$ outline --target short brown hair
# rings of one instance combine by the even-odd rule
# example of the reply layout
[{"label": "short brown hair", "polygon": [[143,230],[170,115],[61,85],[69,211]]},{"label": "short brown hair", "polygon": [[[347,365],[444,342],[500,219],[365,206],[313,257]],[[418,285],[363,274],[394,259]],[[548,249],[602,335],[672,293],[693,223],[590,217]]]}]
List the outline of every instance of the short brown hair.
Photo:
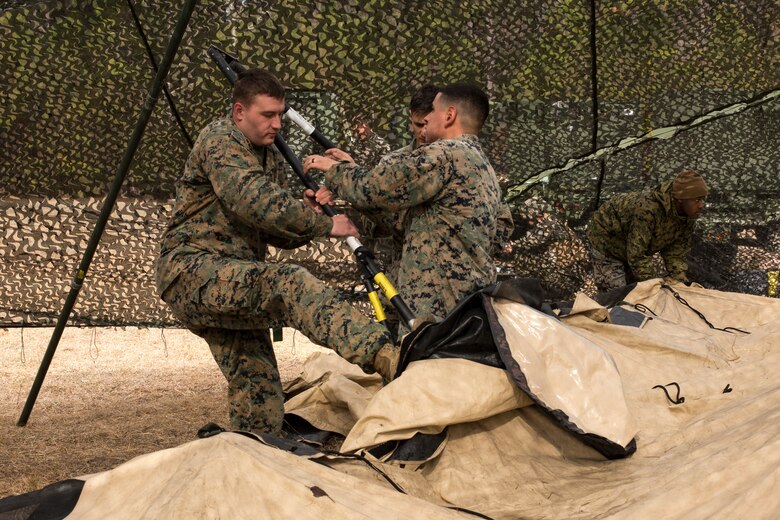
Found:
[{"label": "short brown hair", "polygon": [[457,82],[444,87],[439,91],[444,102],[456,105],[461,113],[465,127],[477,133],[481,129],[489,114],[489,100],[488,96],[478,85],[468,82]]},{"label": "short brown hair", "polygon": [[440,89],[438,86],[431,84],[425,84],[414,92],[411,98],[409,107],[411,113],[426,115],[433,111],[433,102]]},{"label": "short brown hair", "polygon": [[234,85],[233,92],[233,102],[239,102],[250,105],[255,96],[260,95],[267,95],[273,98],[283,100],[285,97],[285,91],[284,87],[278,79],[271,73],[262,69],[254,68],[240,73]]}]

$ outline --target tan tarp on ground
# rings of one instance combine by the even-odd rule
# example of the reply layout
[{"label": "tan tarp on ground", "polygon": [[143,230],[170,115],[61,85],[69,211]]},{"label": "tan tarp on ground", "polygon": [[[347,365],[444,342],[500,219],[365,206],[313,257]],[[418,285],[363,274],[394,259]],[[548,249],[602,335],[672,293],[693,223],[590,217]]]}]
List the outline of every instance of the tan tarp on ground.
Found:
[{"label": "tan tarp on ground", "polygon": [[[435,505],[444,501],[497,518],[780,518],[780,322],[780,300],[674,285],[674,290],[718,328],[737,327],[751,334],[714,330],[657,281],[642,282],[625,300],[646,307],[653,318],[640,329],[603,322],[604,312],[585,297],[578,298],[575,313],[561,320],[568,331],[609,352],[620,372],[628,413],[621,427],[630,436],[632,423],[638,428],[636,453],[630,458],[610,462],[567,432],[513,388],[487,372],[504,372],[455,360],[422,361],[414,364],[396,381],[374,395],[377,383],[332,359],[313,359],[305,376],[318,384],[309,392],[318,404],[307,404],[300,393],[296,406],[307,418],[332,416],[342,432],[352,423],[385,425],[370,432],[376,439],[389,434],[409,437],[411,429],[434,432],[453,417],[467,415],[469,421],[449,425],[446,445],[427,463],[404,468],[373,462],[409,493],[427,500],[431,509],[417,509],[414,500],[397,492],[359,461],[329,462],[336,471],[248,439],[226,434],[136,459],[112,471],[89,479],[73,519],[86,510],[96,517],[119,517],[105,507],[125,496],[145,497],[147,508],[188,503],[185,516],[216,517],[221,501],[236,505],[249,500],[251,513],[231,509],[231,517],[325,518],[356,515],[374,518],[431,518],[452,513]],[[426,417],[409,401],[400,412],[378,412],[378,401],[417,371],[444,382],[409,387],[444,408]],[[676,382],[683,402],[674,405],[658,387]],[[183,453],[194,462],[190,470],[174,472],[174,454]],[[313,498],[312,484],[337,499]],[[349,431],[347,446],[360,446],[355,433]],[[251,489],[252,499],[233,494],[242,488]],[[480,406],[487,401],[496,407],[492,416]],[[215,443],[231,445],[229,450],[214,450]],[[677,388],[666,386],[673,399]],[[484,396],[477,406],[474,395]],[[134,483],[126,493],[125,481]]]},{"label": "tan tarp on ground", "polygon": [[462,514],[440,507],[421,499],[404,495],[373,482],[343,473],[266,445],[237,433],[226,433],[140,457],[111,470],[88,478],[75,509],[67,518],[103,520],[129,518],[170,519],[222,518],[227,519],[288,519],[309,518],[313,519],[420,518],[464,518]]}]

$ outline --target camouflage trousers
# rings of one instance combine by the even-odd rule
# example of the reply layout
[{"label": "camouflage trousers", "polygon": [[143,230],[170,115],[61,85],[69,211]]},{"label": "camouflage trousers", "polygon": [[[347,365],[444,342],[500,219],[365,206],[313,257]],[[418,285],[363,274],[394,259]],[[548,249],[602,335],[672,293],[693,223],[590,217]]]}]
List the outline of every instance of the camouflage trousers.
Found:
[{"label": "camouflage trousers", "polygon": [[296,265],[245,261],[205,255],[179,276],[162,296],[178,319],[193,332],[206,340],[228,383],[231,425],[235,429],[279,433],[282,427],[284,398],[276,360],[268,330],[273,322],[297,329],[317,344],[331,348],[344,358],[368,372],[374,372],[373,361],[378,349],[393,341],[385,327],[373,321],[340,297],[337,293],[303,268]]},{"label": "camouflage trousers", "polygon": [[630,269],[622,260],[607,256],[599,251],[592,249],[591,254],[594,276],[594,281],[599,291],[603,292],[622,287],[628,284],[636,281]]}]

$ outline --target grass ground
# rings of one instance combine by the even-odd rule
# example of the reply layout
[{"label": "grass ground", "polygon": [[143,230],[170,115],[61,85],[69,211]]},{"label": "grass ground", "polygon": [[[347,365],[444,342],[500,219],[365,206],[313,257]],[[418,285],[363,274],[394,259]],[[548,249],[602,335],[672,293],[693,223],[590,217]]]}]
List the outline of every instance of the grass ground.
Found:
[{"label": "grass ground", "polygon": [[[195,439],[197,430],[209,421],[228,427],[226,383],[203,340],[182,329],[142,329],[129,328],[66,328],[27,424],[24,428],[16,425],[52,333],[52,328],[0,329],[0,497],[28,492],[60,480],[110,469],[138,455],[179,445]],[[318,348],[293,329],[284,329],[284,341],[275,344],[282,380],[298,376],[303,359]]]}]

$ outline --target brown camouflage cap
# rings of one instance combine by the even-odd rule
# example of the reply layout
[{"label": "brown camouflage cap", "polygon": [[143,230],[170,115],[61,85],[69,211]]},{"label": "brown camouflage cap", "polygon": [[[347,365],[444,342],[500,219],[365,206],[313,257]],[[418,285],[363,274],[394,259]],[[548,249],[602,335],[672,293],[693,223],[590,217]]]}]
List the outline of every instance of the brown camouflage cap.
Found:
[{"label": "brown camouflage cap", "polygon": [[683,169],[677,176],[674,181],[672,193],[674,198],[682,200],[696,199],[702,197],[706,197],[708,193],[708,189],[702,176],[693,170],[689,169]]}]

